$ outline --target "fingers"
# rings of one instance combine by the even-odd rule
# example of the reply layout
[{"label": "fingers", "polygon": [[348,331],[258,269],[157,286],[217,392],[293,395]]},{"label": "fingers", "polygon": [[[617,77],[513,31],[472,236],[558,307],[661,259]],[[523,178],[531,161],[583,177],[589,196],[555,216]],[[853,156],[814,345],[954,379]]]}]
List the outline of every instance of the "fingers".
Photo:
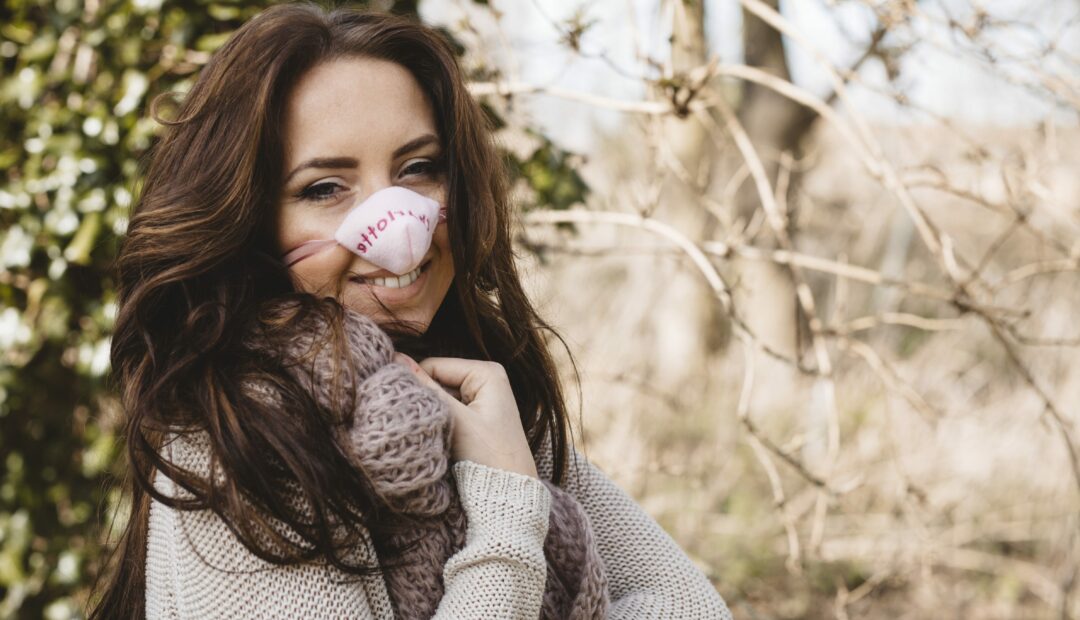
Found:
[{"label": "fingers", "polygon": [[420,362],[420,367],[433,378],[441,384],[459,387],[465,382],[470,370],[467,360],[455,358],[429,357]]},{"label": "fingers", "polygon": [[[520,417],[517,404],[505,368],[496,362],[444,357],[427,358],[418,364],[405,355],[398,355],[394,359],[413,369],[414,374],[426,384],[436,386],[440,397],[448,400],[454,422],[452,441],[452,456],[458,460],[469,460],[486,465],[535,477],[536,469]],[[457,400],[445,398],[457,390],[462,397]]]},{"label": "fingers", "polygon": [[505,369],[499,364],[487,361],[445,357],[429,357],[419,363],[420,367],[436,381],[447,388],[456,388],[460,394],[462,402],[469,405],[488,383],[499,379],[499,372],[505,378]]},{"label": "fingers", "polygon": [[409,356],[399,352],[395,352],[393,360],[410,368],[413,373],[423,385],[434,390],[441,395],[447,395],[458,401],[461,400],[460,392],[456,386],[443,385],[438,382],[415,361]]},{"label": "fingers", "polygon": [[409,356],[399,352],[395,352],[393,356],[393,360],[409,367],[414,372],[420,371],[420,366]]}]

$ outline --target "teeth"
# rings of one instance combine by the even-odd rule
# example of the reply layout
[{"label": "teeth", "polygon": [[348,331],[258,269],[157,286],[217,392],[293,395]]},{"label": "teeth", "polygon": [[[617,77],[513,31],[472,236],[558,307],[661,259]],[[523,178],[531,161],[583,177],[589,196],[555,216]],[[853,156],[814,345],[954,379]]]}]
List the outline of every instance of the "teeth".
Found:
[{"label": "teeth", "polygon": [[399,288],[407,286],[413,282],[418,278],[422,268],[421,266],[406,274],[395,277],[394,276],[383,278],[373,278],[368,280],[372,285],[390,288]]}]

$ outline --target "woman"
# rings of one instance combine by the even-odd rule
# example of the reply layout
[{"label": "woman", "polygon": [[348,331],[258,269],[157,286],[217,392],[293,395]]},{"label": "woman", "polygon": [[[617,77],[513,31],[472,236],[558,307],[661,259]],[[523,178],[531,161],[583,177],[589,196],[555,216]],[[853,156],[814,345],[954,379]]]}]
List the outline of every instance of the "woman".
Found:
[{"label": "woman", "polygon": [[[375,346],[414,354],[394,353],[393,364],[451,417],[452,476],[466,517],[461,545],[436,573],[440,594],[433,615],[440,618],[537,618],[551,589],[552,557],[545,558],[545,536],[556,527],[554,497],[564,494],[584,512],[578,524],[602,561],[605,615],[613,617],[720,618],[729,614],[711,585],[653,520],[568,444],[566,406],[540,330],[552,331],[535,313],[523,292],[513,261],[505,177],[479,107],[468,95],[451,49],[435,32],[400,18],[341,9],[328,12],[308,5],[279,5],[246,23],[206,66],[152,153],[140,199],[118,259],[120,307],[111,356],[125,405],[133,506],[112,579],[93,614],[97,617],[389,618],[402,609],[405,583],[393,577],[417,546],[417,518],[405,517],[355,452],[371,443],[352,414],[337,415],[327,396],[358,399],[357,351]],[[313,353],[320,375],[305,375],[269,352],[314,340],[323,339],[330,354]],[[384,203],[410,223],[363,220]],[[384,332],[394,336],[393,344],[378,345]]]}]

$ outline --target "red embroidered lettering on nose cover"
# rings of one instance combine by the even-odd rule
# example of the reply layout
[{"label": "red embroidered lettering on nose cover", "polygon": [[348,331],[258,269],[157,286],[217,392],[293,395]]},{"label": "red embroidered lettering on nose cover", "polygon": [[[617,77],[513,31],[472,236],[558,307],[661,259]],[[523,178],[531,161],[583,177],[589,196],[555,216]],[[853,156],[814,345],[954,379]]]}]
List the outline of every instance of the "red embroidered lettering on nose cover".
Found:
[{"label": "red embroidered lettering on nose cover", "polygon": [[391,186],[378,191],[351,209],[335,233],[334,239],[309,240],[291,249],[283,256],[283,261],[289,267],[334,245],[339,244],[377,266],[399,275],[407,273],[419,264],[429,247],[438,222],[445,220],[445,211],[436,201],[403,187]]}]

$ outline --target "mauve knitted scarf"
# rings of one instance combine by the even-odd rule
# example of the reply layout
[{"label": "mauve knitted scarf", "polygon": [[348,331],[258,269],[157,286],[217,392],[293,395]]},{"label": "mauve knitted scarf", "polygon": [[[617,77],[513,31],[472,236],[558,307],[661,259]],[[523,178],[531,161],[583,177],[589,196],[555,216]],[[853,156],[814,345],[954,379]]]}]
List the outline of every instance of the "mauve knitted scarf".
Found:
[{"label": "mauve knitted scarf", "polygon": [[[433,615],[443,595],[443,565],[464,546],[467,523],[450,469],[451,416],[448,407],[432,390],[421,384],[408,367],[392,361],[394,350],[390,337],[366,316],[345,309],[343,327],[349,359],[336,362],[329,345],[322,346],[329,328],[316,312],[303,319],[296,333],[278,341],[288,343],[275,349],[293,376],[327,409],[353,407],[352,425],[341,429],[340,440],[350,456],[392,508],[414,521],[416,526],[388,541],[374,541],[376,549],[412,544],[392,567],[384,568],[385,581],[398,619],[428,619]],[[550,481],[541,479],[552,495],[549,528],[544,545],[547,573],[541,618],[554,620],[604,618],[609,599],[606,577],[586,515],[577,500]],[[290,310],[288,304],[279,304],[271,313]],[[355,392],[355,399],[342,398],[339,394]]]}]

